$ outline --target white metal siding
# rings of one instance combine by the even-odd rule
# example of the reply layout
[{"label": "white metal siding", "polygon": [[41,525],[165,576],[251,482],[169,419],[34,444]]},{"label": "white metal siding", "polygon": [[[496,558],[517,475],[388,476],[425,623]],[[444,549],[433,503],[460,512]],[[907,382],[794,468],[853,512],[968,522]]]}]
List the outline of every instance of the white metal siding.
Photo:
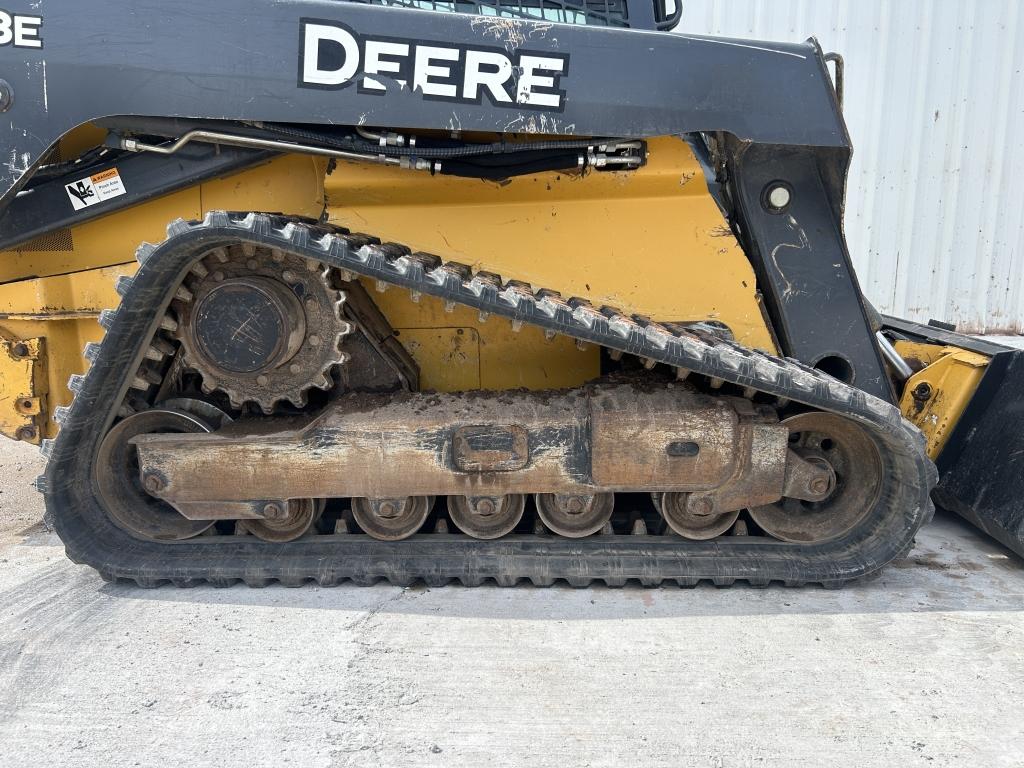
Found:
[{"label": "white metal siding", "polygon": [[881,311],[919,320],[934,318],[957,322],[964,331],[1024,333],[1024,11],[1022,0],[683,0],[682,32],[793,42],[816,36],[825,50],[841,52],[846,60],[846,115],[855,148],[846,219],[847,237],[864,291]]}]

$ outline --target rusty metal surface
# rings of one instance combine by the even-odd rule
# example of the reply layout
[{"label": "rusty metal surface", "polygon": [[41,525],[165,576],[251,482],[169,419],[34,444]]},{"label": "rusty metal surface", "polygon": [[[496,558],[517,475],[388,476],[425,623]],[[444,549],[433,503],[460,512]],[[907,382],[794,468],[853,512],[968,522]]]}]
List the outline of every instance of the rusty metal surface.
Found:
[{"label": "rusty metal surface", "polygon": [[[658,392],[638,393],[628,387],[599,392],[593,399],[591,409],[593,437],[593,479],[596,486],[687,491],[711,488],[722,484],[735,473],[744,458],[735,452],[741,438],[738,412],[725,401],[698,394],[682,385],[668,385],[673,388]],[[699,449],[692,455],[679,455],[681,443],[695,443]]]},{"label": "rusty metal surface", "polygon": [[264,505],[262,518],[240,521],[236,526],[236,533],[249,533],[265,541],[273,543],[283,543],[296,540],[306,534],[312,527],[324,508],[320,500],[310,499],[298,499],[282,504],[270,504]]},{"label": "rusty metal surface", "polygon": [[464,533],[478,539],[494,539],[511,533],[522,518],[525,510],[526,497],[521,494],[510,494],[503,496],[449,496],[447,500],[448,513],[455,525]]},{"label": "rusty metal surface", "polygon": [[535,495],[535,502],[539,518],[548,529],[561,536],[569,538],[582,538],[596,533],[604,528],[609,522],[613,513],[614,503],[614,493],[580,494],[563,494],[543,493]]},{"label": "rusty metal surface", "polygon": [[[592,494],[596,491],[700,490],[714,497],[722,510],[779,499],[785,475],[787,431],[778,425],[742,423],[733,404],[694,393],[682,386],[644,391],[628,384],[616,384],[591,391],[441,394],[413,393],[395,397],[349,396],[331,405],[318,418],[297,429],[246,434],[246,422],[236,422],[214,435],[153,435],[136,437],[142,473],[163,479],[157,496],[171,503],[301,498],[306,496],[386,498],[435,495],[500,496],[511,493]],[[672,456],[669,451],[682,440],[698,445],[697,456]],[[467,437],[484,437],[483,448],[467,454]],[[514,462],[495,444],[505,444]]]},{"label": "rusty metal surface", "polygon": [[523,469],[529,461],[529,434],[525,428],[517,424],[505,425],[491,424],[460,426],[455,432],[452,439],[452,461],[455,469],[465,472],[498,472],[515,471]]},{"label": "rusty metal surface", "polygon": [[45,338],[20,338],[8,337],[0,331],[0,380],[2,387],[0,394],[0,434],[18,440],[38,444],[42,436],[41,429],[46,420],[48,387],[46,373],[46,351]]},{"label": "rusty metal surface", "polygon": [[816,542],[834,539],[852,529],[862,518],[879,493],[883,470],[877,450],[870,439],[860,427],[836,415],[810,412],[791,417],[782,422],[790,432],[790,448],[804,459],[827,471],[825,478],[817,477],[810,482],[825,479],[830,487],[823,488],[818,501],[787,497],[776,502],[749,508],[751,516],[758,525],[775,538],[792,542]]},{"label": "rusty metal surface", "polygon": [[411,496],[388,498],[357,498],[352,500],[352,512],[355,520],[365,532],[374,538],[385,541],[398,541],[412,536],[420,529],[432,510],[435,499],[431,496]]},{"label": "rusty metal surface", "polygon": [[736,523],[740,513],[739,509],[729,510],[716,509],[713,500],[706,495],[696,496],[686,493],[664,493],[658,495],[657,506],[671,530],[685,538],[699,541],[712,539],[727,532]]}]

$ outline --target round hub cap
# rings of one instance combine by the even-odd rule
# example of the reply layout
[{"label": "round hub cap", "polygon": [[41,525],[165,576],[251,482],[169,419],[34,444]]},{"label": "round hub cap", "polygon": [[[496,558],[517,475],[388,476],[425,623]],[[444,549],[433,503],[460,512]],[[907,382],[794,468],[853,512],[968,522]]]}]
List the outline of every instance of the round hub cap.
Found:
[{"label": "round hub cap", "polygon": [[297,299],[283,284],[263,278],[238,278],[223,283],[212,290],[200,301],[195,310],[194,330],[200,353],[216,368],[234,373],[253,373],[280,365],[293,355],[305,334],[304,315]]}]

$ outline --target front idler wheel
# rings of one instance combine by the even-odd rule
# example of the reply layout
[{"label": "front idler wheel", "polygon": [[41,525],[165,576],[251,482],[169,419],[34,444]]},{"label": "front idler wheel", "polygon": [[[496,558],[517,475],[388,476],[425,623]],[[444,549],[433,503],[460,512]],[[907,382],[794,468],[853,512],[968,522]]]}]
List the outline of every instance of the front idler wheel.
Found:
[{"label": "front idler wheel", "polygon": [[402,498],[380,499],[353,498],[352,503],[353,517],[362,530],[374,538],[387,541],[396,541],[410,537],[420,529],[429,515],[434,501],[434,497],[417,496]]},{"label": "front idler wheel", "polygon": [[465,534],[478,539],[495,539],[510,533],[518,525],[524,513],[526,497],[520,493],[501,496],[448,496],[447,503],[449,514],[454,524]]},{"label": "front idler wheel", "polygon": [[807,412],[782,421],[790,430],[789,447],[804,459],[822,469],[831,470],[829,480],[819,482],[830,487],[808,490],[828,492],[828,496],[817,502],[785,497],[778,502],[749,509],[751,517],[767,534],[787,542],[819,543],[840,537],[855,527],[876,505],[882,484],[883,468],[879,450],[863,429],[847,419],[829,413]]},{"label": "front idler wheel", "polygon": [[131,440],[141,435],[169,433],[207,433],[212,431],[211,425],[195,414],[169,408],[159,407],[129,415],[112,428],[103,439],[96,458],[93,478],[99,497],[112,520],[120,527],[139,538],[157,541],[179,541],[199,535],[214,525],[214,520],[189,520],[168,504],[155,497],[161,490],[161,479],[157,476],[147,477],[145,483],[141,480],[137,451]]}]

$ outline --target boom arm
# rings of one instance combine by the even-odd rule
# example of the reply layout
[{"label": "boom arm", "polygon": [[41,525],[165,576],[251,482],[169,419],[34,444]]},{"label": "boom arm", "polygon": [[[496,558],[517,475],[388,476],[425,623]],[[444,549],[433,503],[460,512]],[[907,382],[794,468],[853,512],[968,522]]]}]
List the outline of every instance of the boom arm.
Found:
[{"label": "boom arm", "polygon": [[[771,44],[389,8],[325,0],[286,2],[239,0],[83,4],[74,0],[43,0],[39,48],[11,47],[3,53],[2,76],[14,96],[0,133],[5,162],[0,171],[0,188],[5,194],[62,134],[83,123],[106,116],[137,115],[330,124],[365,124],[404,128],[584,135],[649,136],[720,130],[753,142],[849,148],[846,132],[834,104],[830,82],[814,44]],[[466,99],[466,51],[503,54],[520,66],[522,57],[555,56],[565,63],[561,73],[535,68],[531,100],[502,101],[483,86]],[[310,46],[319,39],[324,70],[344,56],[344,44],[332,42],[319,27],[348,30],[362,51],[341,66],[353,70],[344,84],[328,85],[301,78],[307,46],[300,44],[311,23],[316,25],[304,39]],[[402,72],[367,64],[366,41],[403,40],[408,53],[371,53]],[[359,74],[376,69],[384,90],[367,88]],[[450,76],[423,73],[431,46],[430,67],[452,70]],[[443,84],[460,86],[454,98],[436,94]],[[396,79],[416,79],[418,55],[420,80],[399,89]],[[535,80],[556,75],[556,87],[542,87]],[[562,90],[558,104],[536,97]],[[457,61],[446,58],[451,50],[461,54]]]}]

